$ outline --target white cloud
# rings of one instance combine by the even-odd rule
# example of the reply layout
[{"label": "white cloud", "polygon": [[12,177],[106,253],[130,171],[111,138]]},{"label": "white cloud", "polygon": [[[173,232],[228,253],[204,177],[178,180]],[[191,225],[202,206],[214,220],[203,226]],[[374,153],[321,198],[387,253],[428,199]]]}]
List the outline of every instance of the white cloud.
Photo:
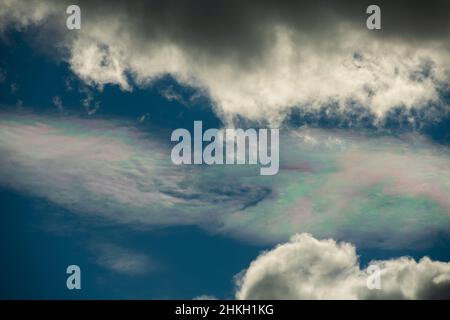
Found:
[{"label": "white cloud", "polygon": [[102,86],[105,84],[118,84],[122,89],[127,90],[131,89],[126,78],[125,73],[127,69],[126,62],[120,52],[116,51],[119,47],[104,45],[95,39],[91,39],[87,36],[76,40],[71,48],[71,67],[82,80],[89,84],[96,84]]},{"label": "white cloud", "polygon": [[[354,102],[368,108],[376,115],[381,117],[393,107],[421,107],[429,103],[439,103],[439,90],[441,85],[448,82],[449,53],[440,43],[418,49],[414,44],[404,42],[373,38],[363,33],[347,28],[338,29],[332,40],[326,38],[327,44],[308,41],[305,35],[292,34],[288,29],[280,27],[273,28],[273,45],[265,52],[261,53],[261,59],[254,65],[246,67],[228,60],[201,60],[176,43],[135,44],[132,35],[123,30],[120,24],[116,26],[124,35],[119,37],[116,29],[97,24],[89,28],[89,37],[83,34],[72,43],[70,63],[72,70],[83,79],[91,83],[102,85],[109,83],[116,84],[129,91],[130,86],[124,75],[130,73],[137,83],[143,85],[165,74],[171,74],[183,84],[204,88],[216,105],[218,113],[227,121],[237,114],[256,120],[266,119],[276,125],[289,107],[298,106],[315,109],[336,101],[343,109]],[[426,75],[422,74],[426,68],[431,68]],[[420,81],[413,75],[420,75]]]},{"label": "white cloud", "polygon": [[360,268],[354,245],[347,243],[338,243],[331,239],[325,240],[318,240],[307,234],[297,234],[287,243],[279,245],[270,251],[264,252],[251,263],[248,269],[237,276],[237,299],[438,299],[450,299],[450,263],[435,261],[425,257],[418,262],[410,258],[404,257],[388,260],[370,262],[379,266],[381,270],[381,289],[368,289],[366,284],[368,275],[367,270]]},{"label": "white cloud", "polygon": [[[266,119],[273,125],[278,124],[290,107],[297,106],[307,109],[315,109],[334,102],[343,110],[354,103],[363,105],[380,118],[394,107],[421,107],[431,103],[440,103],[439,90],[449,82],[450,54],[445,41],[427,41],[425,46],[409,39],[402,40],[398,37],[379,37],[367,32],[359,24],[329,22],[333,26],[329,32],[302,32],[300,28],[294,29],[287,24],[266,22],[258,28],[258,36],[269,44],[261,47],[262,52],[253,52],[247,65],[231,54],[211,54],[209,46],[191,46],[183,40],[163,34],[157,37],[159,28],[143,36],[139,29],[128,16],[117,14],[113,17],[109,11],[96,10],[94,18],[83,19],[81,31],[74,33],[66,33],[64,44],[69,53],[68,61],[74,73],[90,85],[116,84],[124,90],[132,90],[130,79],[139,85],[144,86],[163,75],[170,74],[183,84],[201,88],[209,95],[214,103],[218,114],[226,121],[231,122],[234,116],[239,115],[258,120]],[[33,6],[26,6],[24,2],[7,0],[0,8],[0,17],[8,17],[3,24],[11,23],[22,26],[37,25],[62,10],[61,4],[34,2]]]}]

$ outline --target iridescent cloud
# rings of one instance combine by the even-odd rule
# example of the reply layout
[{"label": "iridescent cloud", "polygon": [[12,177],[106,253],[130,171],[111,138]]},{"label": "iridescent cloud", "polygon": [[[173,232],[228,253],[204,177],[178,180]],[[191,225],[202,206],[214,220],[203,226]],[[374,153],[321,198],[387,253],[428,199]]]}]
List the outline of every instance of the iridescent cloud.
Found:
[{"label": "iridescent cloud", "polygon": [[4,114],[0,122],[0,184],[51,201],[76,213],[133,225],[196,225],[213,232],[220,232],[251,241],[270,243],[284,241],[297,232],[309,232],[318,237],[328,237],[351,241],[361,246],[403,247],[419,241],[423,246],[434,232],[450,232],[450,154],[447,147],[435,145],[416,135],[394,137],[338,131],[303,129],[283,132],[280,138],[280,171],[275,177],[260,176],[258,166],[174,166],[170,160],[170,137],[161,136],[157,131],[142,131],[129,124],[112,120],[88,120],[66,117],[23,116]]}]

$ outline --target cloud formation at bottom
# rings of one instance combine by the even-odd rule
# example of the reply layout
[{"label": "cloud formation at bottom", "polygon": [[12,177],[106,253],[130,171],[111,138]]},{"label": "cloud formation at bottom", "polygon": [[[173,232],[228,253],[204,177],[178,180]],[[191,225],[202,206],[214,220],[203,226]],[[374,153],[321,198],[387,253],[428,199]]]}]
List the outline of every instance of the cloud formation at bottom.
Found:
[{"label": "cloud formation at bottom", "polygon": [[419,262],[407,257],[402,257],[389,260],[373,261],[369,265],[378,265],[380,272],[380,289],[369,289],[367,285],[369,274],[368,269],[361,269],[354,245],[344,242],[339,243],[331,239],[323,240],[314,239],[310,234],[295,234],[289,242],[280,245],[269,251],[264,252],[252,262],[248,268],[236,276],[237,290],[236,299],[450,299],[450,263],[434,261],[427,257],[422,258]]}]

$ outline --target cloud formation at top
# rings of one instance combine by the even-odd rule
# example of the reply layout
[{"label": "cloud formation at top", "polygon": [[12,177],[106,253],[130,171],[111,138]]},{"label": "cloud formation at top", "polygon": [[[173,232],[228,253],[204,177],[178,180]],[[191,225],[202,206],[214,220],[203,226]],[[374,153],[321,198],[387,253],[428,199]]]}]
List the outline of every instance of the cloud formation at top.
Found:
[{"label": "cloud formation at top", "polygon": [[393,4],[389,1],[378,3],[382,9],[382,30],[375,32],[365,29],[365,9],[369,3],[348,1],[337,4],[330,1],[235,1],[212,2],[200,0],[188,3],[181,1],[132,1],[125,4],[115,1],[79,1],[82,12],[82,30],[75,32],[65,30],[65,7],[69,4],[62,1],[27,2],[7,0],[0,7],[3,29],[11,25],[23,28],[34,24],[52,30],[55,36],[46,40],[50,44],[59,47],[76,75],[91,85],[114,84],[131,91],[134,85],[144,86],[164,75],[170,74],[183,84],[200,88],[211,98],[218,114],[228,123],[232,123],[235,116],[243,116],[255,120],[265,120],[275,125],[283,119],[290,108],[295,106],[313,110],[335,103],[343,110],[359,104],[380,118],[394,108],[401,107],[407,109],[444,104],[441,93],[449,87],[450,53],[446,44],[449,38],[449,4],[438,0],[426,8],[403,1]]}]

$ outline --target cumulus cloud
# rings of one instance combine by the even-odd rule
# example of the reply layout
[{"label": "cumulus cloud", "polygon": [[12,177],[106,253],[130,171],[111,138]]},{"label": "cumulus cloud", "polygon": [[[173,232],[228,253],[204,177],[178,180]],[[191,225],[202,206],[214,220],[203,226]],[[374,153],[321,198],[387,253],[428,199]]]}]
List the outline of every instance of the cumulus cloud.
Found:
[{"label": "cumulus cloud", "polygon": [[[408,109],[443,103],[440,95],[449,83],[449,51],[447,46],[449,35],[448,3],[440,1],[426,8],[405,2],[398,3],[382,2],[383,28],[382,32],[371,32],[365,29],[365,3],[352,1],[336,4],[330,1],[309,2],[241,1],[229,1],[212,4],[200,0],[187,4],[182,1],[132,1],[125,6],[117,1],[102,2],[80,1],[83,15],[82,30],[75,33],[65,32],[62,42],[69,54],[65,57],[75,74],[91,85],[115,84],[126,90],[132,90],[133,85],[145,86],[164,75],[170,74],[182,84],[202,88],[213,102],[217,112],[226,122],[231,123],[237,114],[254,120],[266,120],[275,126],[285,117],[288,109],[294,106],[314,110],[329,104],[337,104],[342,111],[355,104],[363,106],[380,119],[390,110],[399,106]],[[0,10],[0,16],[9,17],[3,24],[43,25],[46,17],[57,19],[60,29],[64,24],[64,2],[46,1],[35,8],[20,1],[8,1]]]},{"label": "cumulus cloud", "polygon": [[297,232],[309,232],[317,236],[346,240],[368,247],[384,247],[395,248],[416,245],[427,246],[432,244],[433,234],[450,232],[450,157],[448,148],[432,144],[418,135],[399,137],[374,136],[335,130],[314,130],[305,128],[281,133],[280,158],[280,172],[274,177],[260,177],[258,166],[176,166],[171,163],[169,137],[151,128],[144,132],[127,123],[113,120],[89,120],[72,117],[53,117],[3,114],[0,121],[0,184],[49,201],[86,217],[99,217],[121,223],[144,226],[196,225],[213,232],[219,232],[251,241],[271,244],[284,241]]},{"label": "cumulus cloud", "polygon": [[367,280],[370,274],[367,270],[360,267],[355,247],[351,244],[343,242],[339,243],[331,239],[319,240],[308,234],[297,234],[287,243],[282,244],[269,251],[264,252],[252,262],[248,268],[236,277],[237,288],[236,299],[243,299],[450,299],[450,263],[435,261],[425,257],[418,262],[408,257],[404,257],[380,261],[372,261],[371,264],[377,265],[380,269],[380,289],[368,289]]}]

